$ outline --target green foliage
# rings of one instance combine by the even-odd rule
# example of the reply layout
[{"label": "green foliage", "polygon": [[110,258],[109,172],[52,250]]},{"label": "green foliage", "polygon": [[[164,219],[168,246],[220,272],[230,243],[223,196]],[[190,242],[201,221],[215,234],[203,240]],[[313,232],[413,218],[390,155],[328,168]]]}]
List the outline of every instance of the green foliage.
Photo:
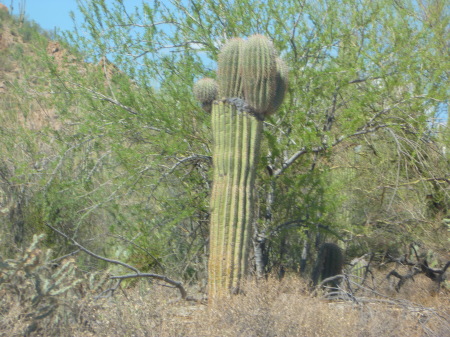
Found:
[{"label": "green foliage", "polygon": [[[20,78],[7,77],[2,72],[0,108],[0,168],[1,210],[8,210],[0,220],[2,236],[20,246],[48,221],[54,221],[79,241],[105,252],[119,244],[123,255],[144,263],[129,243],[111,244],[112,234],[134,240],[160,259],[168,273],[182,275],[188,266],[200,273],[205,270],[210,212],[208,204],[211,188],[211,122],[208,115],[200,113],[192,95],[192,83],[198,78],[215,77],[213,70],[218,62],[220,97],[243,97],[242,86],[234,66],[240,59],[241,47],[230,47],[230,66],[222,67],[219,46],[229,38],[259,34],[272,37],[274,46],[289,66],[289,88],[277,114],[265,118],[261,155],[255,187],[258,199],[254,232],[268,237],[269,256],[289,263],[295,269],[299,248],[319,237],[317,245],[329,235],[343,237],[354,255],[373,250],[381,255],[386,251],[400,252],[410,241],[421,240],[438,253],[448,244],[448,189],[445,180],[448,173],[448,133],[430,129],[429,121],[436,110],[448,100],[448,9],[430,4],[418,5],[417,1],[331,1],[282,2],[273,0],[226,1],[222,3],[195,0],[166,7],[162,2],[145,3],[131,10],[124,1],[78,1],[83,18],[75,31],[65,33],[66,42],[60,45],[85,63],[69,63],[69,56],[60,60],[46,54],[47,41],[30,32],[25,24],[21,30],[32,43],[18,44],[1,53],[0,68],[20,70]],[[445,206],[428,215],[427,195]],[[230,88],[220,82],[229,67]],[[276,235],[278,227],[288,223],[280,237]],[[11,30],[19,42],[19,26]],[[112,68],[100,61],[106,57],[111,60]],[[277,82],[282,83],[283,72],[279,71]],[[50,236],[49,245],[60,243]],[[442,145],[447,145],[447,155],[442,152]],[[276,98],[271,109],[281,103]]]}]

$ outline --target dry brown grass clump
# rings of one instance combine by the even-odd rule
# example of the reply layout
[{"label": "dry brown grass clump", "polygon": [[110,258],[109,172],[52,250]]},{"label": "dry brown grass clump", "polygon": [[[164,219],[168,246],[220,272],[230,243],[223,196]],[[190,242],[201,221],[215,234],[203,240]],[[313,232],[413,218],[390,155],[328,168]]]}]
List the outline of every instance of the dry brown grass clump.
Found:
[{"label": "dry brown grass clump", "polygon": [[247,284],[244,295],[234,296],[209,307],[204,303],[176,301],[177,295],[176,291],[155,285],[142,285],[112,298],[103,300],[101,307],[89,312],[89,332],[86,328],[77,335],[92,336],[365,336],[409,336],[447,336],[450,330],[449,295],[444,295],[427,298],[427,303],[433,307],[427,307],[420,303],[416,304],[405,299],[379,296],[361,297],[358,303],[346,301],[332,301],[310,296],[305,282],[296,277],[291,277],[280,282],[275,280]]}]

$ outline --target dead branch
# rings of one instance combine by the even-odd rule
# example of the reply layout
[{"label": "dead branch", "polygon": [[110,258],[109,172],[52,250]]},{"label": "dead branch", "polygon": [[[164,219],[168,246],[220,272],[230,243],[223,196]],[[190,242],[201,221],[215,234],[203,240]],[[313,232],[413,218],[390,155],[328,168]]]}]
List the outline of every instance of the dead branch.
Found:
[{"label": "dead branch", "polygon": [[326,283],[333,281],[334,281],[345,278],[345,275],[339,274],[340,275],[335,275],[327,278],[321,281],[319,285],[319,287],[323,287]]},{"label": "dead branch", "polygon": [[430,268],[426,259],[420,260],[418,262],[414,262],[409,260],[405,257],[397,258],[393,258],[392,256],[388,256],[391,262],[395,262],[400,264],[405,265],[411,266],[410,271],[406,275],[402,275],[393,269],[386,277],[388,280],[392,275],[400,280],[395,287],[397,293],[405,283],[405,282],[410,279],[414,280],[414,276],[419,274],[423,274],[427,277],[433,281],[438,283],[439,289],[441,285],[445,278],[444,274],[450,265],[450,261],[441,269]]},{"label": "dead branch", "polygon": [[130,244],[144,252],[147,255],[151,258],[153,259],[156,264],[160,269],[163,273],[165,270],[165,268],[164,267],[157,258],[146,249],[137,244],[131,240],[127,239],[127,238],[120,235],[111,235],[112,237],[120,239]]},{"label": "dead branch", "polygon": [[51,229],[65,238],[70,241],[78,248],[89,255],[97,259],[110,263],[120,265],[128,269],[132,270],[134,274],[121,275],[117,276],[110,276],[109,279],[114,280],[118,280],[115,286],[102,292],[97,298],[106,293],[110,293],[112,295],[119,286],[124,279],[134,278],[139,277],[144,277],[156,279],[163,281],[178,289],[180,293],[182,299],[187,299],[187,293],[181,282],[173,280],[163,275],[148,273],[142,273],[136,268],[128,264],[121,261],[110,259],[96,254],[92,252],[77,242],[73,239],[69,237],[64,233],[55,228],[49,224],[45,224]]},{"label": "dead branch", "polygon": [[395,287],[395,289],[398,293],[400,289],[404,284],[405,284],[407,280],[412,279],[414,282],[414,278],[413,277],[421,272],[419,269],[415,268],[413,268],[408,274],[404,275],[404,276],[398,273],[397,271],[393,270],[388,274],[386,278],[389,280],[391,276],[397,277],[399,280],[399,281]]},{"label": "dead branch", "polygon": [[319,146],[310,148],[304,147],[295,153],[288,159],[282,164],[282,166],[273,172],[273,176],[277,177],[284,173],[284,171],[288,168],[300,157],[308,153],[318,153],[323,152],[330,148],[332,148],[336,146],[345,140],[351,138],[356,137],[362,135],[373,133],[380,129],[387,128],[390,126],[386,124],[382,124],[374,126],[366,124],[353,134],[345,135],[336,138],[335,141],[330,144],[330,146]]}]

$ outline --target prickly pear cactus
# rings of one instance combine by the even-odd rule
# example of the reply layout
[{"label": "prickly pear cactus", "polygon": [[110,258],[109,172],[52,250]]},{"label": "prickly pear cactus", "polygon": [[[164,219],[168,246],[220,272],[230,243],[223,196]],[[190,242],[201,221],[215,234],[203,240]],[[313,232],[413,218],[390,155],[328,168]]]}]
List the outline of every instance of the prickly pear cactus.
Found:
[{"label": "prickly pear cactus", "polygon": [[[318,256],[317,262],[315,268],[314,268],[312,277],[314,285],[318,285],[322,281],[330,277],[342,274],[343,263],[344,261],[342,251],[339,246],[333,243],[324,243],[321,247]],[[326,284],[334,288],[337,288],[339,284],[339,280],[334,280]]]},{"label": "prickly pear cactus", "polygon": [[278,57],[271,41],[262,35],[254,35],[246,41],[238,38],[227,41],[222,48],[218,58],[218,72],[219,98],[212,102],[213,164],[214,170],[211,196],[210,253],[208,273],[209,296],[211,300],[239,291],[241,280],[247,273],[247,266],[251,229],[254,219],[256,169],[259,155],[264,117],[278,109],[282,102],[287,88],[287,68]]}]

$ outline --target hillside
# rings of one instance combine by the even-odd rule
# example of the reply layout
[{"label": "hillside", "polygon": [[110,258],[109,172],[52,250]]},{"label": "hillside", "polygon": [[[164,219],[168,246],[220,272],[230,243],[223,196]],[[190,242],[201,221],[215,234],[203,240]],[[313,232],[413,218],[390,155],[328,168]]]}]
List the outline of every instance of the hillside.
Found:
[{"label": "hillside", "polygon": [[[52,170],[56,154],[64,147],[65,137],[72,137],[84,115],[75,104],[69,103],[64,96],[64,91],[76,93],[76,85],[69,89],[70,83],[64,83],[64,77],[74,76],[84,78],[88,73],[98,75],[105,86],[115,74],[120,74],[119,70],[105,59],[95,64],[82,62],[80,54],[73,48],[64,47],[62,43],[51,38],[51,34],[43,30],[36,24],[29,21],[19,22],[18,18],[10,15],[4,6],[0,11],[0,105],[0,120],[2,127],[2,155],[4,159],[1,164],[2,172],[0,195],[0,214],[7,225],[5,230],[12,225],[12,233],[5,232],[6,238],[12,234],[16,243],[20,243],[35,231],[31,228],[26,230],[23,217],[36,215],[24,215],[29,211],[28,204],[39,191],[47,178],[48,170]],[[28,184],[27,188],[20,187],[22,184]]]},{"label": "hillside", "polygon": [[[0,93],[4,94],[4,104],[10,100],[14,100],[14,96],[17,92],[17,84],[30,95],[34,97],[33,107],[27,112],[17,111],[17,119],[20,124],[31,129],[41,129],[47,125],[57,130],[62,127],[57,113],[51,103],[44,105],[40,104],[51,96],[45,89],[48,79],[43,79],[50,75],[51,69],[50,63],[53,63],[57,72],[66,73],[70,71],[77,71],[81,77],[88,72],[99,71],[103,73],[106,81],[110,81],[114,74],[120,74],[119,69],[109,62],[106,58],[102,58],[97,64],[83,63],[75,48],[67,49],[60,42],[53,40],[51,34],[43,30],[35,23],[28,21],[19,23],[17,18],[10,16],[6,6],[2,5],[4,9],[0,9],[1,20],[0,25]],[[35,76],[41,73],[45,76]]]},{"label": "hillside", "polygon": [[[43,47],[47,44],[47,56],[53,58],[60,66],[67,53],[63,50],[58,42],[50,40],[49,35],[33,22],[25,21],[21,24],[4,9],[1,14],[0,33],[0,91],[5,97],[2,103],[3,110],[10,110],[10,107],[15,107],[10,102],[18,100],[18,91],[25,90],[31,108],[17,110],[15,115],[11,115],[11,123],[16,122],[30,129],[41,129],[46,126],[57,128],[61,127],[56,111],[52,107],[39,104],[44,93],[40,92],[40,87],[45,84],[41,77],[36,75],[48,73],[43,54]],[[71,57],[69,61],[75,61],[75,57]]]}]

